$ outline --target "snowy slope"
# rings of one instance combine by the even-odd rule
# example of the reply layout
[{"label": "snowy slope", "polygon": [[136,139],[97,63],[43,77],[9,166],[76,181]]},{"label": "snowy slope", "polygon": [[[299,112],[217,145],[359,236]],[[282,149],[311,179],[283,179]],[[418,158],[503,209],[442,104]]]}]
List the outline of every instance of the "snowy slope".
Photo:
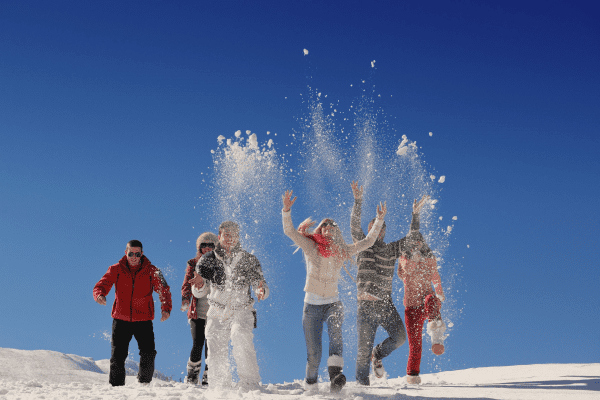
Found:
[{"label": "snowy slope", "polygon": [[108,383],[108,377],[104,370],[108,360],[95,361],[89,358],[43,350],[30,351],[0,348],[0,399],[92,399],[96,400],[150,398],[180,400],[237,399],[252,399],[275,400],[311,398],[346,398],[358,400],[403,399],[509,399],[600,399],[600,364],[545,364],[479,368],[422,375],[423,384],[417,386],[407,385],[402,377],[376,382],[370,387],[357,387],[356,382],[349,382],[340,395],[329,394],[328,383],[322,383],[318,394],[307,396],[301,389],[301,376],[296,382],[264,386],[259,390],[243,394],[235,390],[217,391],[176,382],[156,379],[148,386],[139,385],[134,376],[128,376],[125,387],[113,388]]}]

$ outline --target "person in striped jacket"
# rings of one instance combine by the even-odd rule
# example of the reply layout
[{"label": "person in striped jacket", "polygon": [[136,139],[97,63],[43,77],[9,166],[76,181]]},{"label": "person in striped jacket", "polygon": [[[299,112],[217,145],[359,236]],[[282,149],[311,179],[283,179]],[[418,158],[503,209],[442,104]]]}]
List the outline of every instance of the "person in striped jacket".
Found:
[{"label": "person in striped jacket", "polygon": [[[375,378],[382,378],[385,373],[382,360],[405,343],[407,336],[404,324],[392,300],[391,294],[396,262],[405,252],[404,245],[406,238],[385,244],[384,240],[386,227],[384,222],[375,244],[358,254],[357,294],[358,306],[357,318],[358,338],[358,351],[356,365],[356,379],[359,384],[370,386],[369,370],[372,362]],[[354,197],[354,203],[351,215],[351,230],[352,238],[356,242],[364,239],[365,235],[361,227],[361,215],[363,188],[356,182],[352,182],[351,186]],[[419,213],[429,196],[423,196],[422,200],[414,203],[411,225],[411,231],[419,231]],[[379,325],[390,335],[380,343],[374,346],[375,335]],[[370,230],[374,220],[368,225]]]}]

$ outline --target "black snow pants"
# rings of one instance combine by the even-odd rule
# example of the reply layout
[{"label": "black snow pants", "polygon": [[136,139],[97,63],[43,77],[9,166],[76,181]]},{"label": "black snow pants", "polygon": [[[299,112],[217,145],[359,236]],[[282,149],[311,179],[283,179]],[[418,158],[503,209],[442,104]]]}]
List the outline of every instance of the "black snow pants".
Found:
[{"label": "black snow pants", "polygon": [[[202,360],[202,350],[204,346],[205,357],[205,361],[208,357],[208,351],[207,344],[205,336],[206,319],[198,319],[190,319],[191,332],[193,343],[192,349],[190,355],[190,361],[195,363]],[[205,362],[206,368],[204,369],[209,369]]]},{"label": "black snow pants", "polygon": [[156,356],[155,343],[152,321],[146,321],[132,322],[114,319],[112,327],[111,352],[110,364],[109,383],[113,386],[121,386],[125,384],[125,364],[128,354],[129,343],[134,336],[138,344],[140,360],[138,379],[139,383],[147,383],[151,382],[153,376]]}]

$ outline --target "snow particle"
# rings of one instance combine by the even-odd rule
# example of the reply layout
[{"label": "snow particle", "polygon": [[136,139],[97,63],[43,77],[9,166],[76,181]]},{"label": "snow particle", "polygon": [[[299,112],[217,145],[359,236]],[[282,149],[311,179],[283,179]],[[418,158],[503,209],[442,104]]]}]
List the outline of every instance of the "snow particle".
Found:
[{"label": "snow particle", "polygon": [[457,216],[453,216],[452,219],[453,220],[457,221],[455,220],[457,220]]},{"label": "snow particle", "polygon": [[440,183],[444,183],[445,181],[445,176],[440,176],[439,180],[437,181]]},{"label": "snow particle", "polygon": [[431,132],[429,132],[429,136],[432,137],[433,135],[433,133]]},{"label": "snow particle", "polygon": [[304,56],[308,55],[308,53],[309,53],[307,49],[303,49],[303,52]]}]

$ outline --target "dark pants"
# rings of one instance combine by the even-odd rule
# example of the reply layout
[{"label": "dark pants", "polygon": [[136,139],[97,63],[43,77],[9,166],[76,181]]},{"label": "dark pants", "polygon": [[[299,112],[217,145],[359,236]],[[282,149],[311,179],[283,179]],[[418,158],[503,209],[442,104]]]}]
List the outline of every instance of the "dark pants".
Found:
[{"label": "dark pants", "polygon": [[356,378],[359,383],[363,385],[370,385],[369,375],[371,356],[373,349],[377,328],[380,326],[384,328],[389,336],[381,343],[375,346],[375,356],[379,359],[383,359],[389,355],[406,341],[406,331],[402,320],[390,298],[385,300],[375,301],[358,300],[357,324],[358,330],[358,350],[356,366]]},{"label": "dark pants", "polygon": [[208,358],[208,350],[207,343],[205,335],[206,320],[202,319],[190,319],[191,333],[193,341],[193,346],[190,355],[190,361],[194,363],[201,361],[202,357],[202,349],[204,346],[205,362],[205,370],[209,369],[206,363],[206,359]]},{"label": "dark pants", "polygon": [[152,321],[147,321],[131,322],[115,319],[114,318],[112,328],[111,351],[109,381],[112,386],[121,386],[125,384],[125,364],[128,354],[128,347],[133,336],[138,344],[140,359],[138,378],[139,383],[147,383],[151,382],[153,375],[155,358],[156,354],[153,327]]}]

